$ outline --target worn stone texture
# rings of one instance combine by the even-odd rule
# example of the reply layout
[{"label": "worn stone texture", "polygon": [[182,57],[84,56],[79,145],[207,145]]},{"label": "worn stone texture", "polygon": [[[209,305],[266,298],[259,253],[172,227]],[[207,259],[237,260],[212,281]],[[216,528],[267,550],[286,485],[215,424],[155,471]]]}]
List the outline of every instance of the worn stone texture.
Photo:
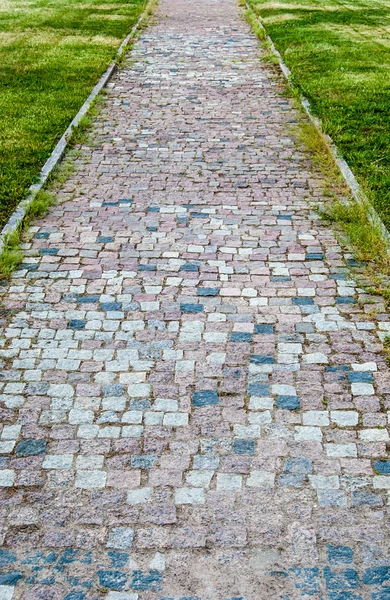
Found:
[{"label": "worn stone texture", "polygon": [[0,599],[223,600],[389,600],[390,572],[388,528],[390,379],[380,345],[390,326],[382,301],[366,294],[356,283],[357,263],[319,219],[311,206],[323,200],[324,181],[291,129],[302,118],[293,107],[275,66],[263,61],[257,41],[233,0],[161,0],[156,21],[144,32],[113,79],[89,140],[81,149],[75,171],[58,192],[58,205],[31,229],[23,263],[3,290],[0,392],[2,428],[0,432]]}]

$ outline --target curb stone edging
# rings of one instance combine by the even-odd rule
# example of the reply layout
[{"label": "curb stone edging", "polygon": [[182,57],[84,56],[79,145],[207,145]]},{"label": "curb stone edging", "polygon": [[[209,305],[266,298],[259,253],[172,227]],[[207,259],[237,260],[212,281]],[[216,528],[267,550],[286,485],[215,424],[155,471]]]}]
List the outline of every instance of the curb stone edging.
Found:
[{"label": "curb stone edging", "polygon": [[24,218],[28,208],[37,195],[44,187],[48,179],[63,157],[68,146],[68,141],[75,127],[77,127],[81,120],[88,112],[92,103],[101,91],[107,84],[116,70],[117,66],[117,60],[123,56],[129,43],[147,14],[150,6],[154,4],[154,0],[149,0],[139,18],[128,34],[121,43],[114,58],[93,88],[91,92],[57,143],[41,170],[38,182],[30,186],[28,194],[18,205],[7,221],[0,233],[0,254],[4,248],[5,236],[10,234],[17,230]]},{"label": "curb stone edging", "polygon": [[[390,246],[390,234],[381,218],[362,189],[355,176],[345,159],[343,159],[341,153],[333,140],[328,134],[324,133],[320,119],[313,114],[309,100],[304,96],[299,94],[301,104],[309,119],[326,143],[338,168],[356,203],[363,205],[368,209],[368,218],[372,225],[379,228],[388,245]],[[289,85],[291,85],[291,81],[292,73],[284,61],[280,53],[276,48],[274,43],[258,16],[252,9],[246,0],[244,0],[246,8],[253,14],[259,26],[264,33],[266,41],[268,42],[272,51],[278,59],[279,65],[282,72]]]}]

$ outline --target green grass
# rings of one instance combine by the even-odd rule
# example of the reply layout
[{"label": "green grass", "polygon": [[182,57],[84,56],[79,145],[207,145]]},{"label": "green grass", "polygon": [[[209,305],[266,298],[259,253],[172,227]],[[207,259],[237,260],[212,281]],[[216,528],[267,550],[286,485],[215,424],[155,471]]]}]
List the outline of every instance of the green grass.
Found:
[{"label": "green grass", "polygon": [[20,246],[23,241],[24,236],[29,226],[33,221],[46,215],[51,206],[55,203],[55,197],[52,193],[42,189],[29,204],[25,213],[25,217],[16,229],[11,233],[4,235],[4,244],[0,254],[0,279],[7,279],[21,262],[23,258],[23,253]]},{"label": "green grass", "polygon": [[55,197],[49,192],[45,190],[41,190],[34,199],[28,206],[25,214],[24,221],[29,223],[46,215],[49,209],[55,202]]},{"label": "green grass", "polygon": [[385,240],[379,227],[375,227],[369,219],[369,214],[368,207],[364,204],[358,204],[354,202],[346,203],[335,200],[323,214],[324,217],[341,225],[354,249],[354,253],[357,259],[374,263],[384,271],[387,271],[389,267],[389,248]]},{"label": "green grass", "polygon": [[292,72],[293,82],[310,101],[314,113],[320,117],[325,131],[333,138],[354,172],[370,200],[390,230],[390,120],[389,116],[390,96],[390,0],[356,0],[352,3],[335,0],[281,0],[277,1],[249,0],[251,6],[262,22]]},{"label": "green grass", "polygon": [[0,197],[0,228],[18,203],[26,194],[29,186],[36,180],[44,163],[58,140],[115,54],[118,47],[138,18],[145,5],[145,0],[80,0],[0,0]]},{"label": "green grass", "polygon": [[0,275],[1,279],[6,278],[11,274],[22,260],[23,256],[23,253],[20,249],[21,236],[20,232],[17,230],[11,234],[7,234],[4,239],[4,245],[0,255]]},{"label": "green grass", "polygon": [[298,136],[310,152],[312,161],[324,176],[324,185],[323,194],[328,197],[328,201],[323,203],[319,209],[320,215],[328,221],[337,223],[343,230],[352,246],[356,258],[365,262],[375,269],[377,276],[381,273],[387,274],[390,266],[390,250],[388,241],[384,237],[382,229],[371,217],[372,209],[368,202],[362,201],[358,203],[351,196],[326,143],[324,136],[320,134],[313,124],[309,123],[300,123],[296,130]]}]

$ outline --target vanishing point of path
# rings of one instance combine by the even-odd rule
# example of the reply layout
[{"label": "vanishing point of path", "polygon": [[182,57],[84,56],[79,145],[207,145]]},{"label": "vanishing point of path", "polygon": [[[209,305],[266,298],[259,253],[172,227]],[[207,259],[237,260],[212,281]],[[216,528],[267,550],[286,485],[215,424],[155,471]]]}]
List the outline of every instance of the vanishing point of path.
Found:
[{"label": "vanishing point of path", "polygon": [[32,229],[23,264],[3,291],[0,397],[1,404],[0,465],[1,505],[0,600],[299,600],[390,600],[388,509],[390,461],[386,459],[390,381],[380,342],[390,325],[380,300],[374,304],[353,281],[354,262],[309,206],[322,200],[323,181],[290,131],[300,117],[285,96],[276,68],[261,61],[258,44],[233,0],[161,0],[156,21],[142,35],[131,56],[110,84],[107,99],[71,176],[58,193],[59,204]]}]

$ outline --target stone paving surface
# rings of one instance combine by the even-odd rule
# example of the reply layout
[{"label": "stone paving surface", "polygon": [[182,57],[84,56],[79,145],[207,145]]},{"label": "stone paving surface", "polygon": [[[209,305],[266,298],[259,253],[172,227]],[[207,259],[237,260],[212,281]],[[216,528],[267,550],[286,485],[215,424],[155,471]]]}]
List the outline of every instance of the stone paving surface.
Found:
[{"label": "stone paving surface", "polygon": [[89,145],[84,146],[73,176],[60,188],[58,206],[30,230],[34,237],[24,246],[25,260],[4,291],[2,319],[0,473],[1,499],[0,600],[75,600],[107,598],[111,600],[390,600],[389,517],[390,465],[386,452],[389,439],[390,380],[380,344],[390,327],[382,302],[368,297],[353,280],[356,263],[314,213],[309,203],[322,201],[323,180],[290,130],[300,117],[283,94],[283,85],[274,67],[262,61],[257,42],[233,0],[161,0],[157,21],[142,34],[129,60],[115,76]]}]

